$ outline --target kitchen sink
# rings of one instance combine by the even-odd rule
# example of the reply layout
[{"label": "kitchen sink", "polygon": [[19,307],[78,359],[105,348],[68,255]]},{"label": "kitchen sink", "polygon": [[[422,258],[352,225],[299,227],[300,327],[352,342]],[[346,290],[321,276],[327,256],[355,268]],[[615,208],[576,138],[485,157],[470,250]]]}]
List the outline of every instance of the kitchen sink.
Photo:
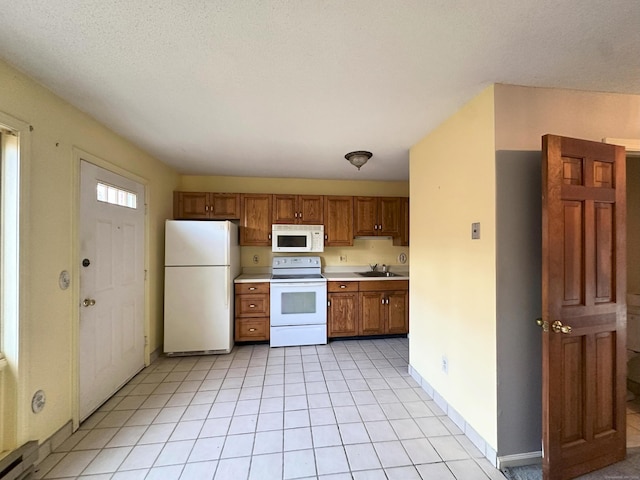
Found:
[{"label": "kitchen sink", "polygon": [[368,271],[364,272],[355,272],[359,275],[365,277],[393,277],[400,276],[402,275],[391,272],[371,271]]}]

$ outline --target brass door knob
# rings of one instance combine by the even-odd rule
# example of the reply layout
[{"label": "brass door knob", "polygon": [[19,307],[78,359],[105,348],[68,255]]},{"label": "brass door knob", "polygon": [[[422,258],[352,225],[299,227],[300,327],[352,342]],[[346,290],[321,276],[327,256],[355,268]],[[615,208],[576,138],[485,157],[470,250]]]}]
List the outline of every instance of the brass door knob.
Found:
[{"label": "brass door knob", "polygon": [[563,325],[561,321],[555,320],[552,325],[552,329],[555,333],[570,334],[572,331],[572,327],[568,325]]},{"label": "brass door knob", "polygon": [[87,307],[96,305],[94,304],[97,302],[93,299],[91,299],[87,298],[83,300],[83,306]]}]

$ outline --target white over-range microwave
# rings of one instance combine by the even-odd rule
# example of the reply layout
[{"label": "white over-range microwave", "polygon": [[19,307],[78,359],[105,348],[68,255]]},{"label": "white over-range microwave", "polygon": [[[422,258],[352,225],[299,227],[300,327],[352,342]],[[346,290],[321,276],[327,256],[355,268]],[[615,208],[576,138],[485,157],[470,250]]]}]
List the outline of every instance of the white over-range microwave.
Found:
[{"label": "white over-range microwave", "polygon": [[324,252],[324,225],[294,225],[274,224],[272,227],[272,252],[292,252],[296,253],[317,252]]}]

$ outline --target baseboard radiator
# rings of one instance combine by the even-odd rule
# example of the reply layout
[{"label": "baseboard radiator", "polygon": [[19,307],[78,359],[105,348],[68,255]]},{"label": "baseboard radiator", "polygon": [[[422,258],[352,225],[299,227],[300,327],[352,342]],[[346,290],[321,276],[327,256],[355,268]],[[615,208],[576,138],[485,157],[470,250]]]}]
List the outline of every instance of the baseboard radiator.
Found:
[{"label": "baseboard radiator", "polygon": [[7,455],[0,459],[0,480],[27,480],[32,478],[34,471],[34,465],[38,458],[38,441],[30,441]]}]

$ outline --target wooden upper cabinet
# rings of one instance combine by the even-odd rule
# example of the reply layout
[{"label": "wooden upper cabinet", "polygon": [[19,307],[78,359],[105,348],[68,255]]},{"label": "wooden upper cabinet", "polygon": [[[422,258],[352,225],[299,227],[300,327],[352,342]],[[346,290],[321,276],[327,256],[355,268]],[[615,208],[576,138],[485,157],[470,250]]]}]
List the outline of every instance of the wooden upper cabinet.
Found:
[{"label": "wooden upper cabinet", "polygon": [[212,219],[221,220],[236,220],[240,218],[240,194],[230,193],[188,192],[174,192],[174,219],[208,220]]},{"label": "wooden upper cabinet", "polygon": [[278,224],[297,224],[320,225],[324,224],[323,196],[317,195],[287,195],[275,194],[273,197],[273,223]]},{"label": "wooden upper cabinet", "polygon": [[355,236],[397,236],[400,234],[402,197],[355,197],[354,213],[355,223]]},{"label": "wooden upper cabinet", "polygon": [[409,246],[409,197],[403,197],[401,204],[400,227],[400,231],[398,236],[393,236],[393,245],[398,246]]},{"label": "wooden upper cabinet", "polygon": [[209,208],[210,218],[215,219],[223,219],[236,220],[240,219],[240,194],[230,193],[210,193],[210,206]]},{"label": "wooden upper cabinet", "polygon": [[325,246],[353,246],[353,196],[324,196],[324,203]]},{"label": "wooden upper cabinet", "polygon": [[244,246],[271,246],[272,207],[272,194],[241,194],[240,244]]}]

